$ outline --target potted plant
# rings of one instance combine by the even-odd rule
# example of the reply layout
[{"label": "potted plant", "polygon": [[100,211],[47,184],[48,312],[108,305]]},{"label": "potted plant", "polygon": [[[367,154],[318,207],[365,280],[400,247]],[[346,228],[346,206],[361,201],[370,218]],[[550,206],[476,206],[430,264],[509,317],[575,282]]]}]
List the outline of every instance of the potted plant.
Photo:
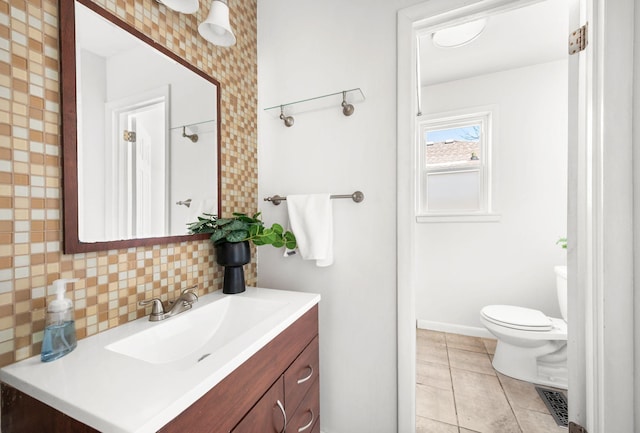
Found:
[{"label": "potted plant", "polygon": [[188,229],[190,234],[211,233],[210,238],[216,250],[217,263],[225,267],[223,287],[223,293],[228,294],[242,293],[245,289],[243,265],[250,262],[250,248],[249,241],[253,242],[255,246],[270,245],[279,248],[285,246],[289,249],[296,248],[296,239],[292,232],[284,230],[280,224],[275,223],[270,227],[265,227],[259,213],[249,216],[243,213],[233,213],[232,218],[219,218],[214,214],[203,213],[196,222],[188,223]]}]

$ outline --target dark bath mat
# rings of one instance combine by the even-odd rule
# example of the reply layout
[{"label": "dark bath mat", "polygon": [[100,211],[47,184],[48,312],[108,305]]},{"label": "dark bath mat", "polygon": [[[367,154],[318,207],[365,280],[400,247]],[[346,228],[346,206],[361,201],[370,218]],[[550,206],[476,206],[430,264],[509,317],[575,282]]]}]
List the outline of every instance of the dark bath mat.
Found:
[{"label": "dark bath mat", "polygon": [[556,422],[559,426],[568,427],[568,407],[566,398],[563,393],[554,390],[536,387],[538,393]]}]

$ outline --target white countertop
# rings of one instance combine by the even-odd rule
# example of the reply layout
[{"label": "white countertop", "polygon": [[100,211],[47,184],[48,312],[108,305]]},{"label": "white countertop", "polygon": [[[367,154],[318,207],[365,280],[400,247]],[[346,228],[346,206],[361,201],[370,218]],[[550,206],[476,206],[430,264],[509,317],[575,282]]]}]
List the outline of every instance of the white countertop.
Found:
[{"label": "white countertop", "polygon": [[[161,322],[151,322],[145,317],[78,341],[78,346],[73,352],[55,361],[42,363],[39,355],[2,368],[0,374],[1,381],[102,432],[142,433],[155,432],[196,401],[234,370],[320,301],[320,295],[298,292],[248,287],[245,293],[224,296],[220,291],[200,297],[192,309]],[[109,350],[104,347],[128,336],[191,313],[227,296],[282,302],[282,306],[269,316],[227,342],[212,355],[193,363],[185,363],[183,358],[164,363],[150,363]]]}]

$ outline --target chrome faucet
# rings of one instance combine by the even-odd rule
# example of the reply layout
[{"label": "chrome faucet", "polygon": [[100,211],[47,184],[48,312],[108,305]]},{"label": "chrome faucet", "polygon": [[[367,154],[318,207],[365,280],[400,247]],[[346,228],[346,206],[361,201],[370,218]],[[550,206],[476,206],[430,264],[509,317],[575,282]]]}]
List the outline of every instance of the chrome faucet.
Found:
[{"label": "chrome faucet", "polygon": [[198,301],[197,290],[197,285],[195,285],[182,291],[181,295],[175,300],[169,302],[170,309],[166,312],[162,301],[158,298],[152,298],[154,299],[140,301],[137,305],[144,306],[152,304],[152,311],[149,317],[149,321],[160,321],[168,318],[190,309],[193,303]]}]

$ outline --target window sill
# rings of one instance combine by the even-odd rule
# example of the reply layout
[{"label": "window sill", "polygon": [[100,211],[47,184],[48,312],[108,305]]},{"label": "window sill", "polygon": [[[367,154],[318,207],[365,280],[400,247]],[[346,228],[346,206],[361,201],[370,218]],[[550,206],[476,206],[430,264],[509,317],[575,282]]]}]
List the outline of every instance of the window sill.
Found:
[{"label": "window sill", "polygon": [[489,213],[487,214],[458,214],[428,215],[416,215],[416,223],[460,223],[483,222],[499,222],[501,218],[500,214]]}]

